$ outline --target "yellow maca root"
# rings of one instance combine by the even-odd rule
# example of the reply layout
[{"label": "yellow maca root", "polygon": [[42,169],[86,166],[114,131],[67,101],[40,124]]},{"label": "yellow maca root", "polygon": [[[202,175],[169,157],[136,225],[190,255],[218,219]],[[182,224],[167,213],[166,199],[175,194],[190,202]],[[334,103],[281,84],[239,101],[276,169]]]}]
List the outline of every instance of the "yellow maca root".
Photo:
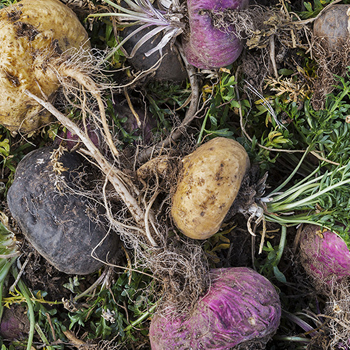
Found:
[{"label": "yellow maca root", "polygon": [[202,145],[195,151],[183,159],[183,167],[182,178],[178,184],[176,191],[172,199],[172,205],[171,212],[173,220],[182,233],[191,238],[196,239],[205,239],[215,234],[219,229],[227,213],[234,201],[240,188],[242,180],[250,166],[249,158],[244,148],[236,141],[222,137],[218,137]]},{"label": "yellow maca root", "polygon": [[39,96],[45,96],[48,100],[53,101],[56,92],[60,85],[57,77],[52,70],[48,69],[48,63],[54,59],[62,59],[62,54],[68,50],[89,50],[90,46],[87,33],[74,12],[58,0],[22,0],[22,1],[0,10],[0,41],[1,45],[0,62],[0,123],[11,131],[28,133],[51,121],[52,117],[42,106],[26,95],[24,91],[28,90]]}]

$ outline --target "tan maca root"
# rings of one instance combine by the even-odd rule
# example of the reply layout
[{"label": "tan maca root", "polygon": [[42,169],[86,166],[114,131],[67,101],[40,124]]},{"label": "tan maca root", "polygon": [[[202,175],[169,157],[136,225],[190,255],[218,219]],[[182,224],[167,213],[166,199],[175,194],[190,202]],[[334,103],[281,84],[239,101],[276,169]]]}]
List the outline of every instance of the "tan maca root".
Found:
[{"label": "tan maca root", "polygon": [[76,50],[89,50],[90,46],[87,33],[74,13],[66,6],[57,0],[22,0],[21,2],[11,5],[0,10],[0,40],[1,44],[0,65],[0,123],[13,132],[19,132],[28,133],[52,121],[52,117],[41,105],[36,103],[23,92],[28,90],[37,95],[44,96],[50,101],[54,101],[56,92],[60,86],[56,76],[47,74],[46,65],[50,59],[62,57],[63,51],[69,56]]}]

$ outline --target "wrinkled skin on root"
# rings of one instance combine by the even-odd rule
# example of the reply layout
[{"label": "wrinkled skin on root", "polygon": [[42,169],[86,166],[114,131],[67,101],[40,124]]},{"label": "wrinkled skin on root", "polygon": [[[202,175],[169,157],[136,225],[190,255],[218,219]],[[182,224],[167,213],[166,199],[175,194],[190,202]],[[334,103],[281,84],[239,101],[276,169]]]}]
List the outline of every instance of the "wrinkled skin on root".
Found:
[{"label": "wrinkled skin on root", "polygon": [[190,30],[189,36],[183,39],[183,47],[185,55],[190,64],[202,69],[210,69],[223,67],[232,63],[238,58],[242,51],[243,47],[243,43],[236,36],[233,30],[230,32],[226,32],[220,28],[215,27],[210,15],[210,11],[222,11],[228,9],[236,10],[237,9],[243,9],[248,6],[249,0],[230,0],[208,1],[188,0],[187,2]]},{"label": "wrinkled skin on root", "polygon": [[70,49],[89,49],[88,35],[73,11],[57,0],[24,0],[18,3],[2,9],[0,13],[0,41],[1,45],[0,62],[0,123],[11,131],[28,133],[49,122],[53,119],[48,112],[24,93],[25,90],[31,91],[33,94],[44,97],[52,102],[56,92],[60,85],[56,76],[48,67],[48,62],[59,59],[64,59],[61,54]]},{"label": "wrinkled skin on root", "polygon": [[80,178],[86,176],[90,170],[87,165],[78,154],[65,152],[57,157],[53,157],[55,149],[48,147],[44,147],[33,151],[25,156],[18,165],[14,181],[7,195],[9,209],[27,239],[41,255],[60,271],[69,274],[76,274],[83,275],[92,273],[102,267],[103,261],[114,260],[119,251],[118,235],[107,234],[107,225],[103,215],[104,211],[101,205],[94,204],[92,200],[75,191],[77,186],[76,181]]},{"label": "wrinkled skin on root", "polygon": [[152,320],[150,328],[150,338],[152,350],[175,349],[183,350],[192,349],[204,350],[208,349],[225,350],[249,341],[268,340],[275,332],[279,325],[281,314],[281,307],[278,295],[273,286],[266,278],[251,269],[243,267],[236,268],[224,268],[211,270],[212,283],[206,295],[199,299],[190,315],[176,315],[175,310],[170,310],[160,315],[156,315]]},{"label": "wrinkled skin on root", "polygon": [[344,240],[335,233],[328,230],[322,230],[322,228],[315,225],[308,225],[302,230],[300,241],[300,254],[301,262],[306,272],[312,279],[315,285],[318,290],[327,292],[333,283],[338,283],[345,278],[350,278],[350,252]]}]

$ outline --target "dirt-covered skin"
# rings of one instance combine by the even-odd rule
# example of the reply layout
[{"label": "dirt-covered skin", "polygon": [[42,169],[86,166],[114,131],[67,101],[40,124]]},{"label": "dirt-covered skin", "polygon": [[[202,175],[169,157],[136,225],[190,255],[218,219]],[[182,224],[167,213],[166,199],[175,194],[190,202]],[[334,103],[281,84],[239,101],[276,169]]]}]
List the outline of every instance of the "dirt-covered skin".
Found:
[{"label": "dirt-covered skin", "polygon": [[184,53],[188,61],[197,68],[208,69],[219,68],[231,64],[238,58],[242,51],[243,45],[233,32],[226,32],[220,28],[214,27],[209,11],[222,11],[228,9],[243,9],[248,6],[249,0],[220,0],[216,1],[208,0],[187,0],[188,15],[189,21],[190,31],[189,35],[184,37],[183,44]]},{"label": "dirt-covered skin", "polygon": [[36,95],[53,100],[55,93],[59,86],[56,75],[49,67],[48,63],[54,58],[60,57],[67,49],[76,48],[89,48],[88,35],[72,10],[58,0],[23,0],[23,1],[0,10],[0,41],[1,45],[0,62],[0,123],[10,130],[28,133],[49,122],[52,118],[49,113],[24,93],[26,89]]},{"label": "dirt-covered skin", "polygon": [[[220,350],[226,350],[243,343],[251,341],[266,343],[276,331],[279,326],[281,314],[281,306],[279,297],[273,285],[264,277],[252,269],[244,267],[211,269],[211,277],[212,283],[207,293],[199,299],[194,309],[190,315],[175,315],[171,309],[166,314],[153,316],[150,327],[150,338],[152,350],[160,350],[171,349],[186,350],[190,349],[203,350],[211,349]],[[253,345],[250,349],[254,349]]]},{"label": "dirt-covered skin", "polygon": [[208,238],[217,232],[236,197],[240,188],[243,179],[250,166],[249,158],[244,148],[236,141],[226,138],[218,137],[202,145],[195,151],[183,159],[183,167],[182,178],[179,182],[175,193],[172,199],[172,206],[171,211],[172,217],[176,225],[186,236],[196,239],[204,239]]},{"label": "dirt-covered skin", "polygon": [[118,236],[113,233],[107,234],[108,227],[103,219],[101,207],[79,193],[74,193],[63,186],[61,181],[64,180],[70,187],[74,187],[74,183],[84,175],[84,167],[81,159],[77,154],[65,152],[59,159],[53,162],[50,158],[54,149],[49,147],[35,150],[22,159],[17,168],[14,181],[8,193],[8,205],[12,215],[28,240],[36,249],[45,258],[57,269],[68,274],[90,274],[102,266],[102,262],[91,257],[92,250],[100,244],[94,255],[103,261],[113,261],[118,251]]},{"label": "dirt-covered skin", "polygon": [[8,308],[4,307],[3,314],[1,318],[0,327],[0,335],[6,340],[12,340],[24,338],[29,331],[29,320],[27,314],[27,310],[22,306],[15,304]]},{"label": "dirt-covered skin", "polygon": [[350,5],[338,4],[331,7],[315,20],[313,28],[313,32],[318,41],[323,41],[323,45],[328,45],[329,48],[333,50],[338,49],[343,42],[349,38],[348,23],[348,17],[347,12],[350,7]]},{"label": "dirt-covered skin", "polygon": [[315,225],[307,225],[302,231],[300,239],[300,257],[302,265],[307,273],[312,279],[317,289],[321,291],[328,291],[329,287],[331,287],[333,283],[338,283],[345,278],[350,278],[350,252],[344,240],[335,233],[328,230],[324,230],[320,227]]}]

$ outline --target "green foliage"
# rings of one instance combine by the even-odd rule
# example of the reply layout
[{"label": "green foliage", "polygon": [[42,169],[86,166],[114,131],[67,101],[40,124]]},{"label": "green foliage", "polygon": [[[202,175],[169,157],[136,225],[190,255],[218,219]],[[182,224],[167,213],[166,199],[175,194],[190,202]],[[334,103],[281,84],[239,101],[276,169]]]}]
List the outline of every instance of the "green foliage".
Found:
[{"label": "green foliage", "polygon": [[128,117],[124,116],[121,114],[119,114],[115,108],[111,98],[110,97],[107,101],[107,107],[108,113],[112,120],[114,124],[114,129],[116,134],[118,134],[118,140],[123,144],[131,144],[135,142],[136,141],[140,141],[142,136],[138,136],[137,133],[139,131],[138,128],[133,129],[135,130],[129,131],[125,129],[124,125],[127,121]]},{"label": "green foliage", "polygon": [[229,69],[225,69],[221,73],[219,81],[213,85],[205,85],[202,89],[204,98],[209,105],[206,112],[201,128],[197,143],[200,143],[204,137],[212,138],[217,136],[232,138],[236,130],[236,124],[238,120],[238,109],[240,105],[237,100],[235,89],[237,83],[234,76],[231,73]]},{"label": "green foliage", "polygon": [[0,338],[0,342],[1,350],[14,350],[16,349],[15,345],[11,344],[7,346],[4,344],[3,343],[3,342]]},{"label": "green foliage", "polygon": [[[33,291],[34,303],[34,309],[36,320],[36,325],[39,326],[46,339],[51,343],[58,338],[64,340],[65,338],[64,333],[63,333],[66,329],[62,320],[68,317],[63,313],[59,311],[60,302],[50,305],[45,299],[48,295],[46,291],[36,290],[38,291]],[[64,349],[63,345],[58,344],[52,347],[58,349]]]},{"label": "green foliage", "polygon": [[0,5],[0,9],[4,7],[5,7],[9,6],[18,2],[17,0],[1,0]]},{"label": "green foliage", "polygon": [[[68,329],[73,329],[80,326],[87,330],[89,339],[110,339],[116,336],[122,341],[129,337],[136,337],[132,329],[127,330],[128,326],[149,310],[156,301],[152,292],[152,283],[151,278],[139,273],[123,273],[109,289],[103,289],[94,296],[89,298],[88,303],[80,303],[76,306],[76,310],[68,313],[69,321]],[[147,334],[147,329],[141,323],[137,325],[139,330],[144,328],[144,333]]]},{"label": "green foliage", "polygon": [[345,165],[339,166],[332,171],[329,171],[320,165],[314,172],[305,178],[296,182],[294,185],[281,192],[279,192],[283,187],[276,189],[262,201],[266,203],[264,207],[266,211],[265,218],[269,221],[278,223],[282,225],[298,225],[302,223],[319,225],[338,233],[341,235],[350,247],[350,241],[348,232],[350,228],[350,215],[349,211],[350,201],[350,161]]},{"label": "green foliage", "polygon": [[299,13],[299,16],[304,19],[316,17],[319,13],[324,7],[332,2],[332,0],[313,0],[312,2],[306,1],[308,2],[304,2],[304,4],[305,10]]},{"label": "green foliage", "polygon": [[125,55],[121,49],[115,50],[118,45],[120,41],[120,38],[116,38],[114,34],[113,25],[111,21],[106,18],[102,18],[101,20],[95,20],[91,23],[93,23],[89,37],[91,38],[91,43],[94,47],[98,47],[102,49],[108,48],[112,49],[108,56],[106,57],[106,61],[108,61],[111,69],[116,69],[121,68],[125,60]]},{"label": "green foliage", "polygon": [[278,266],[282,257],[282,255],[286,245],[286,227],[282,225],[280,241],[278,245],[274,246],[268,240],[263,248],[263,252],[264,251],[268,254],[264,262],[262,262],[259,268],[259,272],[269,279],[275,277],[278,281],[282,283],[286,283],[286,278],[280,270]]},{"label": "green foliage", "polygon": [[[2,316],[3,310],[3,290],[6,279],[7,280],[9,272],[11,267],[14,263],[16,259],[18,254],[17,247],[14,234],[0,221],[0,253],[3,257],[0,260],[0,321]],[[8,220],[1,212],[2,220]]]},{"label": "green foliage", "polygon": [[[258,100],[253,104],[247,100],[243,101],[246,107],[243,111],[244,124],[245,130],[251,139],[251,142],[246,139],[246,137],[242,138],[242,142],[248,151],[251,159],[253,163],[258,163],[262,174],[272,169],[278,158],[284,154],[278,150],[285,149],[295,149],[297,145],[297,141],[294,136],[293,132],[283,125],[277,124],[276,119],[280,118],[280,115],[284,113],[287,106],[283,101],[282,97],[276,97],[274,98],[266,98],[266,101]],[[275,117],[271,114],[271,110],[275,113]]]},{"label": "green foliage", "polygon": [[[275,120],[272,116],[269,108],[259,100],[248,109],[244,109],[245,129],[252,139],[252,143],[245,141],[246,148],[250,148],[250,155],[253,162],[259,163],[262,170],[271,170],[273,164],[281,157],[295,165],[299,162],[293,154],[278,152],[279,148],[292,151],[309,149],[314,155],[329,161],[328,168],[331,169],[338,164],[345,164],[348,160],[348,155],[350,148],[349,128],[350,116],[350,82],[348,73],[346,77],[337,77],[337,84],[333,92],[329,94],[325,102],[325,108],[320,110],[314,109],[308,97],[300,101],[294,101],[289,98],[287,93],[272,97],[265,97],[278,119],[289,121],[281,126],[277,125]],[[312,168],[305,163],[305,168]]]},{"label": "green foliage", "polygon": [[[82,276],[71,278],[67,286],[75,291],[69,301],[47,301],[48,292],[38,290],[30,292],[21,280],[21,286],[3,300],[5,305],[28,303],[28,296],[30,295],[36,331],[43,341],[52,344],[56,338],[67,342],[64,332],[70,330],[79,336],[79,330],[83,329],[83,333],[91,340],[111,340],[117,338],[120,343],[129,339],[137,340],[141,337],[147,337],[149,327],[145,324],[156,304],[155,296],[152,292],[152,278],[139,273],[132,273],[124,272],[108,289],[104,288],[98,289],[86,296],[84,301],[78,303],[79,293],[77,288]],[[64,349],[64,344],[50,345],[52,349]],[[70,309],[63,308],[63,304]]]},{"label": "green foliage", "polygon": [[71,293],[75,293],[76,291],[76,286],[77,288],[80,284],[78,276],[74,276],[73,278],[71,277],[69,278],[69,282],[65,284],[63,284],[63,286],[71,291]]},{"label": "green foliage", "polygon": [[12,183],[17,165],[23,157],[28,149],[29,149],[33,146],[29,142],[19,143],[14,144],[14,141],[10,134],[8,130],[0,126],[0,178],[0,185],[5,183],[5,186],[0,186],[0,191],[7,193],[8,189]]},{"label": "green foliage", "polygon": [[348,153],[350,149],[350,140],[348,136],[349,129],[350,99],[350,89],[349,72],[345,78],[338,77],[338,84],[333,92],[328,96],[323,110],[314,110],[309,101],[305,101],[304,110],[299,110],[293,103],[288,109],[288,113],[299,136],[299,145],[304,148],[311,146],[313,150],[317,151],[323,158],[341,164],[343,164],[348,161]]},{"label": "green foliage", "polygon": [[149,104],[149,110],[152,116],[157,119],[157,126],[154,131],[154,134],[161,136],[162,133],[171,131],[175,114],[183,111],[185,106],[186,106],[191,93],[190,87],[187,83],[179,84],[171,82],[159,82],[155,81],[148,83],[146,91],[146,98]]}]

